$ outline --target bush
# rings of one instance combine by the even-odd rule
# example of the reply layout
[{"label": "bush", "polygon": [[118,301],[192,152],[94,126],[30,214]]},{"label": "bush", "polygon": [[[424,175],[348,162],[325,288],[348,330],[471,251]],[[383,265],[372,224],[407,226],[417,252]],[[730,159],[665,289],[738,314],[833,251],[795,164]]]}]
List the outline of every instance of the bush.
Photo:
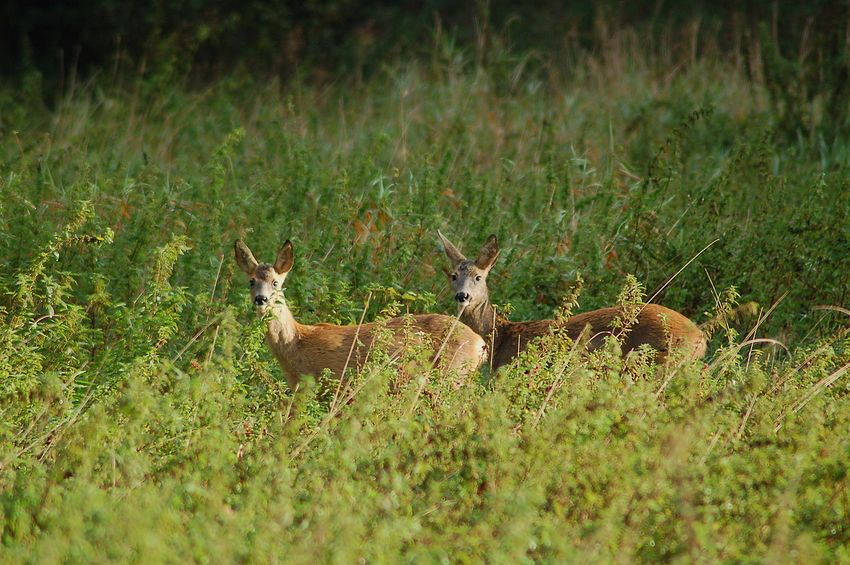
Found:
[{"label": "bush", "polygon": [[[639,52],[618,68],[610,51],[580,59],[574,76],[528,66],[505,51],[479,66],[475,54],[444,42],[430,61],[389,66],[372,78],[317,88],[303,82],[262,84],[232,75],[199,92],[142,78],[132,88],[97,80],[46,108],[38,96],[6,87],[0,94],[0,261],[0,448],[0,541],[5,561],[488,561],[847,560],[848,326],[841,309],[813,310],[814,305],[842,306],[846,298],[846,147],[836,142],[818,161],[801,157],[813,147],[789,142],[770,127],[780,118],[741,69],[702,58],[672,77]],[[495,231],[503,248],[490,280],[493,297],[518,320],[636,300],[637,290],[716,328],[707,361],[655,367],[647,354],[621,359],[614,344],[588,355],[563,338],[543,339],[505,371],[466,383],[430,371],[401,376],[378,352],[339,398],[320,377],[291,392],[263,342],[263,327],[246,305],[247,286],[231,260],[233,239],[245,237],[260,257],[270,257],[282,240],[292,237],[299,251],[287,296],[299,321],[351,323],[392,312],[449,310],[436,228],[471,249]]]}]

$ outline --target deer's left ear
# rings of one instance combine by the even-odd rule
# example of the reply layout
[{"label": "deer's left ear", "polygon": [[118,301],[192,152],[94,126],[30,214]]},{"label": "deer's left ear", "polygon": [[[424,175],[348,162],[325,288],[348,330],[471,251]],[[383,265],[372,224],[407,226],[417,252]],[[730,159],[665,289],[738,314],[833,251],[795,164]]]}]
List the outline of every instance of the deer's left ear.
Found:
[{"label": "deer's left ear", "polygon": [[497,258],[500,252],[496,234],[491,234],[482,247],[476,260],[475,265],[480,269],[487,271],[491,269]]},{"label": "deer's left ear", "polygon": [[275,271],[279,274],[284,274],[289,272],[293,266],[294,258],[293,246],[290,240],[286,240],[286,241],[279,250],[277,254],[274,266]]}]

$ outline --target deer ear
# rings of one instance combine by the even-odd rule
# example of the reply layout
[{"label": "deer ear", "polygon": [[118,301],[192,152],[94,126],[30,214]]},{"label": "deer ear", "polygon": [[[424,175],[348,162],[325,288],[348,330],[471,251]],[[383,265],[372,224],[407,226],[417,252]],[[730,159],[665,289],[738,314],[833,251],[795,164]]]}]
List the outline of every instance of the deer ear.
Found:
[{"label": "deer ear", "polygon": [[235,241],[235,257],[237,264],[243,272],[249,275],[253,274],[258,264],[248,246],[240,239]]},{"label": "deer ear", "polygon": [[286,240],[286,241],[279,250],[277,254],[274,266],[275,271],[279,274],[284,274],[289,272],[293,266],[294,258],[293,246],[290,240]]},{"label": "deer ear", "polygon": [[438,229],[438,234],[444,246],[445,253],[451,262],[453,267],[466,260],[466,258]]},{"label": "deer ear", "polygon": [[495,262],[500,252],[496,234],[491,234],[482,247],[477,258],[475,263],[478,268],[488,272]]}]

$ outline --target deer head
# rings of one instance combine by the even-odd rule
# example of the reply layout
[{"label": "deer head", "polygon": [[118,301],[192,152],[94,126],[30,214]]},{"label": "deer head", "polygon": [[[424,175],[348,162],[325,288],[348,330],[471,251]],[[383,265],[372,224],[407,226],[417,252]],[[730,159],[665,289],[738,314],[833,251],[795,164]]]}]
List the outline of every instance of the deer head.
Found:
[{"label": "deer head", "polygon": [[449,240],[438,231],[439,236],[443,243],[446,255],[453,265],[449,275],[452,292],[460,308],[473,307],[488,300],[487,277],[499,254],[499,248],[496,236],[491,234],[480,250],[478,256],[474,261],[466,258]]},{"label": "deer head", "polygon": [[292,243],[288,240],[282,245],[277,254],[274,264],[260,264],[254,257],[251,251],[243,241],[237,240],[235,244],[235,255],[236,261],[240,268],[249,277],[250,292],[252,302],[260,313],[265,312],[270,306],[283,299],[283,284],[292,267],[294,258]]}]

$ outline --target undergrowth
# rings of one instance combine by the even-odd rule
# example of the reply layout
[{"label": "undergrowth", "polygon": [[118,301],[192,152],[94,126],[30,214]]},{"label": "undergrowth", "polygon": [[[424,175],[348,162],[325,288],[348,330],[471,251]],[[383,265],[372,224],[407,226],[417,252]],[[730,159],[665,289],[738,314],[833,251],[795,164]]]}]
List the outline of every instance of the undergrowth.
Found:
[{"label": "undergrowth", "polygon": [[[589,58],[572,77],[478,65],[447,44],[433,62],[396,65],[370,82],[326,86],[259,84],[233,76],[202,91],[126,89],[93,82],[49,109],[14,93],[0,95],[0,290],[0,529],[3,561],[519,562],[542,561],[848,561],[848,511],[848,322],[840,310],[812,308],[846,303],[848,230],[847,147],[810,150],[776,141],[772,115],[754,86],[728,68],[702,60],[675,76],[636,64],[618,75],[596,73],[602,63]],[[437,228],[471,248],[495,231],[504,248],[490,281],[493,296],[516,320],[558,316],[620,302],[628,308],[646,296],[710,325],[714,335],[706,362],[653,364],[647,351],[622,359],[614,342],[591,354],[557,333],[535,344],[510,368],[463,383],[434,372],[403,378],[380,352],[338,395],[321,378],[290,390],[263,342],[263,324],[249,311],[247,286],[230,256],[233,239],[243,237],[266,257],[287,237],[304,250],[286,296],[300,322],[354,323],[390,312],[448,311],[450,307]]]}]

